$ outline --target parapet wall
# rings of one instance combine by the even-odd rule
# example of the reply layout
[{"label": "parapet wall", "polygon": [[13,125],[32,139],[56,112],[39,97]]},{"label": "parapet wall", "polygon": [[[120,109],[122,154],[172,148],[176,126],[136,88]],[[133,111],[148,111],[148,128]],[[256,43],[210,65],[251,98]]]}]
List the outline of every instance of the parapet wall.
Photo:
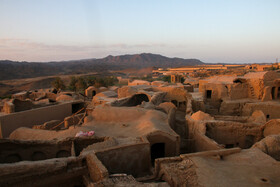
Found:
[{"label": "parapet wall", "polygon": [[110,174],[119,173],[125,173],[130,174],[136,177],[141,177],[146,175],[149,174],[151,162],[150,157],[150,146],[148,142],[143,142],[135,144],[120,146],[106,149],[101,151],[96,151],[96,155],[108,170]]},{"label": "parapet wall", "polygon": [[60,104],[56,105],[39,108],[10,114],[6,115],[0,116],[0,132],[2,132],[2,136],[0,133],[0,137],[5,138],[9,136],[11,132],[20,127],[30,127],[30,128],[35,125],[43,124],[45,122],[52,120],[59,120],[63,121],[66,116],[70,116],[72,113],[72,103],[68,103]]}]

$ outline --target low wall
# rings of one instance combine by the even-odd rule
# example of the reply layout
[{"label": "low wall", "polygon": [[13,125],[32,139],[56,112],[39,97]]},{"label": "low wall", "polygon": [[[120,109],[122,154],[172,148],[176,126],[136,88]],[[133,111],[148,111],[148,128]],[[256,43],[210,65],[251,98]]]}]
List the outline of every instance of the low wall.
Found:
[{"label": "low wall", "polygon": [[198,133],[196,133],[193,138],[194,138],[194,152],[208,151],[213,150],[217,150],[222,148],[213,140],[202,134]]},{"label": "low wall", "polygon": [[265,115],[267,118],[267,120],[274,119],[279,119],[280,117],[280,103],[278,102],[260,102],[258,103],[246,103],[242,110],[242,115],[245,116],[251,116],[253,112],[257,110],[261,110]]},{"label": "low wall", "polygon": [[148,142],[147,142],[135,144],[130,145],[120,146],[104,150],[95,153],[98,158],[104,165],[108,170],[110,174],[119,173],[124,173],[133,175],[135,177],[141,177],[146,175],[149,174],[150,170],[151,163],[150,156],[150,146]]},{"label": "low wall", "polygon": [[87,175],[87,170],[86,163],[83,157],[70,157],[64,158],[51,159],[40,161],[28,161],[11,164],[0,164],[0,187],[19,186],[23,187],[50,186],[57,186],[61,187],[74,186],[83,186],[83,175]]},{"label": "low wall", "polygon": [[[35,125],[39,125],[51,120],[59,120],[63,121],[66,116],[70,116],[72,113],[72,103],[65,103],[61,104],[55,105],[24,111],[10,114],[6,115],[0,116],[0,128],[1,128],[0,132],[2,132],[2,138],[5,138],[9,136],[11,132],[20,127],[30,127],[30,128]],[[1,133],[0,136],[1,138]]]},{"label": "low wall", "polygon": [[149,140],[151,147],[153,144],[160,143],[164,143],[165,147],[164,149],[165,151],[165,157],[167,157],[179,155],[180,151],[180,136],[171,136],[167,134],[160,132],[154,132],[156,133],[152,133],[147,136],[148,142]]},{"label": "low wall", "polygon": [[263,138],[262,130],[262,126],[247,123],[243,123],[227,121],[214,121],[212,122],[207,122],[206,125],[207,129],[206,136],[214,140],[219,144],[223,144],[227,147],[225,148],[235,147],[239,147],[243,149],[248,148],[249,148],[255,143],[259,141]]},{"label": "low wall", "polygon": [[71,156],[72,141],[71,140],[67,140],[58,142],[54,141],[23,141],[13,140],[4,139],[0,140],[0,148],[1,152],[0,157],[0,163],[12,163],[22,161],[31,161],[44,160],[54,158],[67,157]]},{"label": "low wall", "polygon": [[93,182],[97,182],[102,180],[108,177],[109,177],[109,175],[108,171],[98,158],[96,156],[94,153],[91,153],[86,156],[86,158],[87,164],[90,177]]}]

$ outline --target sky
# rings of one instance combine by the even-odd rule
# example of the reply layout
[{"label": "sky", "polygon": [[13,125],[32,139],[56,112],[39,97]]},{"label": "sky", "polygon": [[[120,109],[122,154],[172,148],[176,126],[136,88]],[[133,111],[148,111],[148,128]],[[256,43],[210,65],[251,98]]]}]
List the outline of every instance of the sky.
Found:
[{"label": "sky", "polygon": [[252,63],[275,62],[276,58],[280,58],[280,0],[0,0],[0,60],[11,60],[40,62],[70,60],[94,58],[101,58],[111,55],[117,55],[147,53],[154,53],[170,57],[195,58],[208,63]]}]

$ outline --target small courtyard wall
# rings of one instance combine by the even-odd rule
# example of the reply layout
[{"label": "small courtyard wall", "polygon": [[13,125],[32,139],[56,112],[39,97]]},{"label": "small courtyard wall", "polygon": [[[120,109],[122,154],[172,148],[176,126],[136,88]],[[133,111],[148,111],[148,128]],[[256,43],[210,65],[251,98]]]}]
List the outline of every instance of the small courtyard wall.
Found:
[{"label": "small courtyard wall", "polygon": [[44,107],[39,108],[10,114],[6,115],[0,116],[0,123],[1,127],[2,137],[7,137],[9,136],[11,132],[20,127],[30,127],[30,128],[35,125],[43,124],[45,122],[52,120],[60,120],[62,121],[66,116],[70,116],[72,113],[72,103],[68,102],[70,103],[67,103],[55,105]]},{"label": "small courtyard wall", "polygon": [[190,117],[187,115],[186,117],[187,123],[189,130],[189,138],[192,139],[194,144],[192,148],[193,149],[192,152],[196,152],[214,150],[220,149],[222,148],[218,143],[213,140],[209,138],[205,135],[206,131],[206,121],[198,121],[194,120]]},{"label": "small courtyard wall", "polygon": [[81,157],[70,157],[66,158],[62,158],[50,159],[42,161],[34,161],[32,162],[28,161],[11,164],[0,164],[0,187],[19,186],[23,187],[38,186],[58,186],[62,187],[71,186],[82,186],[82,181],[83,175],[87,175],[87,169],[86,164]]},{"label": "small courtyard wall", "polygon": [[180,151],[180,136],[172,136],[168,135],[165,133],[159,131],[157,132],[152,133],[148,135],[147,134],[147,138],[150,143],[151,146],[156,143],[164,143],[165,147],[165,157],[167,157],[179,155]]},{"label": "small courtyard wall", "polygon": [[0,163],[10,163],[22,161],[28,161],[26,160],[32,161],[43,160],[53,158],[67,157],[71,156],[72,141],[70,139],[68,140],[58,142],[52,141],[26,141],[12,140],[2,139],[4,140],[0,140],[0,148],[1,152],[0,157]]},{"label": "small courtyard wall", "polygon": [[96,155],[98,158],[103,164],[106,167],[110,174],[119,173],[124,173],[133,175],[135,177],[145,176],[145,175],[149,174],[151,164],[150,153],[150,146],[148,142],[144,142],[135,144],[128,145],[118,146],[111,148],[106,149],[99,151],[96,152]]},{"label": "small courtyard wall", "polygon": [[227,121],[212,121],[206,123],[206,136],[216,141],[217,143],[225,145],[226,148],[239,147],[244,149],[245,148],[249,148],[255,143],[259,141],[263,138],[263,135],[262,126],[260,125],[251,124],[247,123],[243,123]]},{"label": "small courtyard wall", "polygon": [[242,111],[242,115],[245,116],[251,116],[253,112],[257,110],[261,110],[265,115],[267,119],[268,120],[272,119],[276,119],[280,118],[280,103],[276,102],[260,102],[256,103],[246,103],[243,108]]}]

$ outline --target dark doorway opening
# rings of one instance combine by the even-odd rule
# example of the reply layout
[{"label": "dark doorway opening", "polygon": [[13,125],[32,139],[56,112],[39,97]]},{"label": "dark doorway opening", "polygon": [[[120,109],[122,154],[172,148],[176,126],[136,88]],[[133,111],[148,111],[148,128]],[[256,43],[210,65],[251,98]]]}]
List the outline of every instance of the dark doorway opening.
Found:
[{"label": "dark doorway opening", "polygon": [[206,90],[206,97],[207,99],[211,99],[212,94],[212,90]]},{"label": "dark doorway opening", "polygon": [[[72,104],[72,112],[73,114],[77,112],[84,107],[84,104],[82,103],[76,103]],[[82,110],[81,112],[83,112]]]},{"label": "dark doorway opening", "polygon": [[278,100],[280,97],[280,87],[278,87],[278,91],[277,98]]},{"label": "dark doorway opening", "polygon": [[94,90],[93,89],[92,96],[95,96],[96,95],[96,91]]},{"label": "dark doorway opening", "polygon": [[233,148],[234,146],[234,144],[227,144],[226,143],[225,148]]},{"label": "dark doorway opening", "polygon": [[177,107],[178,103],[176,100],[172,100],[171,102]]},{"label": "dark doorway opening", "polygon": [[271,91],[272,99],[275,99],[275,87],[272,87]]},{"label": "dark doorway opening", "polygon": [[152,145],[151,148],[151,159],[153,166],[156,158],[161,158],[165,156],[165,143],[156,143]]},{"label": "dark doorway opening", "polygon": [[143,101],[148,102],[149,102],[149,99],[147,95],[143,94],[137,94],[133,96],[122,106],[128,106],[128,107],[140,105]]}]

